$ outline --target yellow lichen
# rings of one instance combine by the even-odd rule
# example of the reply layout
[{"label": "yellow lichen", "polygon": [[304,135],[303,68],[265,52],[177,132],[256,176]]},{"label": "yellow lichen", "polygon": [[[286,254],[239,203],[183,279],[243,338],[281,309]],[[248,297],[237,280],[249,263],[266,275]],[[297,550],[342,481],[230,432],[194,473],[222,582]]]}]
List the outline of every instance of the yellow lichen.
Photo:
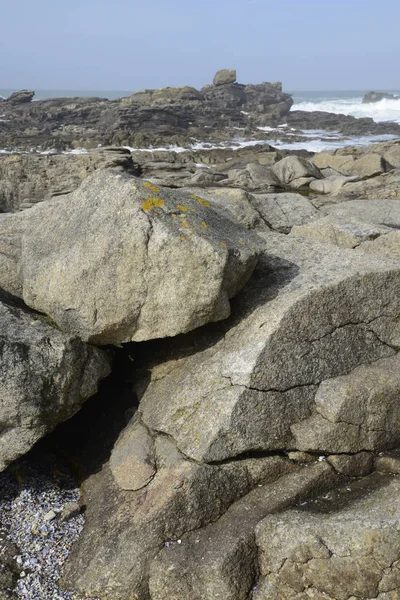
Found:
[{"label": "yellow lichen", "polygon": [[177,209],[181,211],[182,212],[187,212],[188,209],[184,206],[179,204],[177,205]]},{"label": "yellow lichen", "polygon": [[203,228],[207,228],[207,226],[206,222],[202,221],[201,226]]},{"label": "yellow lichen", "polygon": [[149,182],[144,182],[144,187],[146,187],[150,189],[154,192],[158,192],[161,190]]},{"label": "yellow lichen", "polygon": [[186,241],[186,238],[184,237],[179,238],[182,240],[180,241]]},{"label": "yellow lichen", "polygon": [[181,222],[181,226],[186,227],[188,227],[188,225],[187,221],[183,220]]},{"label": "yellow lichen", "polygon": [[191,195],[191,198],[195,200],[201,204],[202,205],[208,208],[212,205],[211,204],[205,200],[195,195]]},{"label": "yellow lichen", "polygon": [[238,242],[239,244],[244,245],[245,245],[245,242],[243,240],[239,239]]},{"label": "yellow lichen", "polygon": [[149,211],[155,208],[159,208],[163,206],[164,205],[164,201],[160,198],[149,198],[147,199],[142,201],[142,209],[145,211]]},{"label": "yellow lichen", "polygon": [[226,243],[222,241],[221,243],[220,241],[221,246],[226,247]]}]

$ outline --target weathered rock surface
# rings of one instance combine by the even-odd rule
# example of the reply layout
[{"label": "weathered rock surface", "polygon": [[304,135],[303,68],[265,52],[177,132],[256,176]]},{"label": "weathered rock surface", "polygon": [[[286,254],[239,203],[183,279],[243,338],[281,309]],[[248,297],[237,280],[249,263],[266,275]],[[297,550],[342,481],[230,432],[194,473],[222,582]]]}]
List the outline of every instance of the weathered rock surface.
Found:
[{"label": "weathered rock surface", "polygon": [[322,176],[318,168],[312,163],[303,158],[295,156],[289,156],[274,164],[272,171],[283,185],[296,189],[304,187],[314,180],[322,177]]},{"label": "weathered rock surface", "polygon": [[149,597],[148,586],[149,568],[152,560],[163,547],[170,548],[181,543],[181,536],[186,532],[197,529],[218,519],[232,502],[248,493],[255,487],[275,481],[282,475],[294,471],[297,467],[282,457],[271,457],[244,460],[220,465],[208,465],[186,460],[166,436],[158,436],[153,440],[158,472],[144,489],[137,491],[126,491],[119,488],[108,466],[88,479],[83,485],[84,499],[87,504],[85,531],[74,547],[66,565],[63,581],[64,588],[79,590],[83,595],[117,600],[144,599]]},{"label": "weathered rock surface", "polygon": [[21,570],[16,561],[19,551],[17,546],[7,538],[7,531],[3,530],[0,530],[0,600],[16,600],[16,596],[13,592]]},{"label": "weathered rock surface", "polygon": [[283,233],[289,233],[293,226],[301,225],[320,218],[321,214],[308,199],[300,194],[286,192],[278,194],[253,194],[251,203],[265,222],[274,230]]},{"label": "weathered rock surface", "polygon": [[31,102],[35,94],[35,92],[31,90],[25,89],[23,90],[17,91],[13,93],[5,100],[8,104],[12,105],[16,105],[23,104]]},{"label": "weathered rock surface", "polygon": [[[319,451],[331,453],[354,453],[366,450],[383,450],[400,445],[400,431],[398,425],[400,418],[400,408],[398,402],[400,388],[399,355],[391,357],[379,360],[369,365],[360,365],[348,374],[326,380],[321,383],[315,397],[315,413],[307,419],[292,426],[292,431],[296,440],[296,447],[303,451]],[[392,343],[397,347],[400,343],[399,332]]]},{"label": "weathered rock surface", "polygon": [[375,240],[366,241],[359,246],[359,252],[374,253],[382,255],[391,260],[400,261],[400,231],[391,231],[391,232]]},{"label": "weathered rock surface", "polygon": [[[395,263],[387,263],[380,257],[356,255],[353,251],[270,233],[264,236],[266,247],[264,256],[253,278],[235,301],[234,320],[224,325],[219,337],[203,335],[203,350],[185,356],[171,349],[171,354],[152,370],[149,384],[141,394],[140,412],[144,423],[151,429],[173,436],[181,451],[192,459],[213,462],[229,459],[249,451],[309,449],[296,428],[304,421],[317,415],[316,394],[323,381],[349,374],[360,365],[366,365],[395,355],[399,346],[397,318],[400,313],[400,282]],[[352,444],[358,452],[358,442],[353,444],[353,430],[342,429],[341,445]],[[336,446],[321,438],[321,443],[313,446],[313,450],[337,453]],[[381,418],[386,422],[389,417],[385,410],[391,408],[385,404]]]},{"label": "weathered rock surface", "polygon": [[397,598],[400,593],[400,558],[399,505],[400,483],[398,478],[374,474],[316,502],[305,504],[282,514],[268,516],[256,528],[256,542],[260,552],[260,565],[261,577],[253,594],[254,600],[284,599],[289,600],[305,600],[310,598],[332,600],[347,600],[358,598],[389,600]]},{"label": "weathered rock surface", "polygon": [[[258,237],[212,209],[209,202],[189,193],[160,188],[128,175],[102,170],[95,173],[67,198],[42,203],[17,215],[3,215],[5,244],[8,240],[10,223],[23,228],[20,262],[13,262],[9,251],[4,257],[9,269],[3,278],[0,274],[0,286],[15,295],[19,290],[15,280],[18,276],[23,299],[31,307],[50,316],[60,328],[97,344],[121,343],[170,336],[189,331],[206,323],[226,318],[230,312],[229,301],[248,280],[256,264]],[[10,279],[13,287],[8,289]]]},{"label": "weathered rock surface", "polygon": [[67,419],[77,412],[85,400],[96,392],[99,381],[110,373],[110,361],[103,351],[89,346],[75,337],[62,333],[48,324],[40,315],[0,302],[0,338],[1,358],[0,381],[0,471],[11,462],[28,451],[36,441],[54,429],[58,423]]},{"label": "weathered rock surface", "polygon": [[355,248],[364,242],[374,240],[379,237],[389,234],[392,230],[388,226],[366,223],[350,217],[346,218],[337,217],[334,213],[313,221],[304,225],[296,225],[290,230],[290,235],[298,237],[308,237],[323,243],[327,243],[346,248]]},{"label": "weathered rock surface", "polygon": [[236,70],[230,69],[223,69],[218,71],[214,77],[213,82],[214,85],[216,86],[234,83],[236,82]]},{"label": "weathered rock surface", "polygon": [[162,549],[153,562],[150,569],[150,595],[152,600],[179,600],[183,598],[193,600],[244,600],[248,598],[257,576],[257,548],[255,543],[254,532],[256,525],[266,514],[278,512],[333,485],[337,478],[327,464],[316,464],[285,476],[276,482],[254,490],[231,506],[219,520],[198,531],[191,532],[182,536],[182,544]]},{"label": "weathered rock surface", "polygon": [[86,154],[31,155],[23,154],[0,156],[0,212],[14,212],[21,208],[26,208],[37,202],[72,192],[94,171],[101,168],[119,168],[136,175],[140,174],[140,168],[132,160],[130,152],[121,148],[106,148],[92,151]]},{"label": "weathered rock surface", "polygon": [[321,212],[346,220],[351,219],[355,219],[361,222],[372,224],[382,225],[387,227],[396,229],[400,228],[400,202],[395,199],[357,199],[322,207]]}]

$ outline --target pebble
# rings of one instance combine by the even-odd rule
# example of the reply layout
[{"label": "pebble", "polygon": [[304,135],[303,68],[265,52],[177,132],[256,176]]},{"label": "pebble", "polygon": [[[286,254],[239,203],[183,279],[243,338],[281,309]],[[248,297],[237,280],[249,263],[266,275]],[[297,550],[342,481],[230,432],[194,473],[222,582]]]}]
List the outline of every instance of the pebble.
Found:
[{"label": "pebble", "polygon": [[[0,528],[7,530],[7,537],[15,543],[19,549],[19,554],[14,558],[21,571],[14,592],[17,598],[23,600],[81,600],[75,591],[67,592],[60,590],[57,583],[61,575],[62,567],[68,556],[72,545],[78,538],[83,528],[84,518],[79,509],[79,491],[74,482],[65,475],[61,478],[51,471],[50,467],[43,468],[26,462],[19,465],[17,470],[12,468],[0,474]],[[63,514],[69,514],[68,518],[62,518]]]}]

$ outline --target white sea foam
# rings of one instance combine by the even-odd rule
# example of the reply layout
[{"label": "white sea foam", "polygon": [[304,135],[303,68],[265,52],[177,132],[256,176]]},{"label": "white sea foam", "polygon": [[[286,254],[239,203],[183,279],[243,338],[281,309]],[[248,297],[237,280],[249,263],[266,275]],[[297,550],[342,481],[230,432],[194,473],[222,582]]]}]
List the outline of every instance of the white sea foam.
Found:
[{"label": "white sea foam", "polygon": [[384,99],[375,103],[370,103],[362,104],[362,97],[353,97],[355,98],[325,100],[323,101],[319,100],[296,103],[293,105],[291,110],[299,110],[308,112],[317,111],[321,111],[352,116],[359,118],[362,117],[368,117],[373,118],[375,122],[394,121],[400,124],[400,98],[392,100]]},{"label": "white sea foam", "polygon": [[299,150],[306,150],[310,152],[320,152],[329,150],[333,150],[344,147],[353,146],[364,146],[397,138],[395,136],[387,134],[384,135],[352,137],[348,138],[339,137],[336,139],[328,139],[330,138],[321,139],[305,140],[297,142],[282,141],[278,139],[270,140],[267,142],[278,149]]}]

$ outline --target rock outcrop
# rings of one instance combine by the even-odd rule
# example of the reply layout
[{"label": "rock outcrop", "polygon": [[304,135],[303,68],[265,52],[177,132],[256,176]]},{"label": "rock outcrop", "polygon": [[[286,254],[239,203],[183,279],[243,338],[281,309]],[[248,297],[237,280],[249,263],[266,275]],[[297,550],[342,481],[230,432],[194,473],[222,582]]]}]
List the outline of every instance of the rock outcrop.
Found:
[{"label": "rock outcrop", "polygon": [[377,92],[372,91],[365,94],[362,100],[362,103],[373,103],[378,102],[382,100],[394,100],[399,99],[399,97],[394,95],[394,94],[389,93]]},{"label": "rock outcrop", "polygon": [[31,102],[35,94],[33,90],[24,89],[24,90],[17,91],[12,94],[4,101],[11,105],[18,105],[27,103]]},{"label": "rock outcrop", "polygon": [[28,451],[39,439],[54,429],[58,423],[67,419],[77,412],[85,400],[96,393],[99,381],[110,373],[110,360],[103,351],[89,346],[77,338],[63,333],[48,324],[44,317],[0,301],[0,346],[1,350],[0,389],[0,471],[11,462]]},{"label": "rock outcrop", "polygon": [[[369,450],[377,452],[399,444],[400,430],[396,398],[399,393],[398,365],[400,300],[399,265],[348,250],[273,233],[262,233],[266,248],[253,277],[235,300],[232,317],[217,327],[198,331],[143,352],[135,370],[140,401],[138,412],[122,433],[101,473],[91,476],[84,485],[85,497],[90,498],[86,528],[67,564],[63,584],[68,589],[78,589],[82,594],[126,600],[132,597],[179,600],[246,600],[258,578],[258,553],[265,547],[255,542],[254,531],[263,518],[338,485],[344,475],[371,472],[373,459]],[[333,456],[305,467],[296,462],[314,461],[321,454]],[[265,589],[265,571],[255,589]],[[286,463],[281,453],[286,453],[293,459]],[[242,472],[248,473],[243,487]]]}]

